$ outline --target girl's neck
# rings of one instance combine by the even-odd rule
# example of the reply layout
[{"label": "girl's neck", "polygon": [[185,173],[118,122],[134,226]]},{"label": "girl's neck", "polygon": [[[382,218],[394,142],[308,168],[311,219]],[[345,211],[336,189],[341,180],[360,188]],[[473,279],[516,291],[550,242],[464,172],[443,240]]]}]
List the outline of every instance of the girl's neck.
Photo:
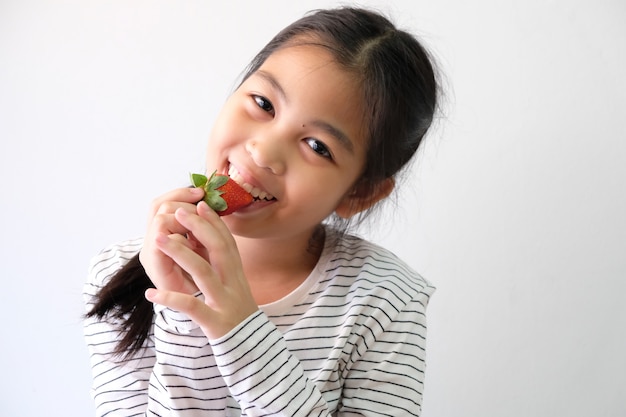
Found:
[{"label": "girl's neck", "polygon": [[261,305],[270,303],[282,298],[297,288],[309,275],[319,260],[324,244],[324,229],[320,228],[309,235],[287,239],[258,239],[235,237],[242,260],[243,268],[257,304]]}]

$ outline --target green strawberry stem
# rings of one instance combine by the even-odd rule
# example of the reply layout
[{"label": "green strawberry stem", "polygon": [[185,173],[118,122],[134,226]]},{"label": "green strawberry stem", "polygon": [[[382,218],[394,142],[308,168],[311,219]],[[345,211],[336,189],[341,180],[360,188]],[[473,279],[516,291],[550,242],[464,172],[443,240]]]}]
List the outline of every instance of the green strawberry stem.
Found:
[{"label": "green strawberry stem", "polygon": [[228,181],[229,177],[225,175],[218,175],[215,170],[208,179],[205,175],[193,173],[189,176],[194,187],[199,187],[204,189],[205,195],[203,199],[213,210],[218,212],[226,210],[228,206],[225,200],[221,196],[224,192],[218,189],[218,188],[223,186]]}]

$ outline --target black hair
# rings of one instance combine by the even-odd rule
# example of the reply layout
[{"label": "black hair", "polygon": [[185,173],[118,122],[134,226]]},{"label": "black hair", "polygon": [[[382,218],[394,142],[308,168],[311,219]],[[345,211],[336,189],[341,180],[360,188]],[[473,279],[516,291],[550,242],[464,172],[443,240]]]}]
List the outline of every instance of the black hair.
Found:
[{"label": "black hair", "polygon": [[[363,118],[367,128],[367,149],[364,169],[354,188],[365,195],[382,181],[395,176],[414,156],[433,120],[438,104],[439,87],[431,56],[414,36],[397,28],[389,19],[375,12],[359,8],[342,7],[311,12],[279,32],[253,59],[243,75],[243,81],[260,68],[270,55],[279,49],[297,44],[315,44],[328,49],[341,67],[353,73],[362,90]],[[150,331],[153,315],[152,304],[144,298],[144,291],[153,285],[142,266],[137,255],[105,284],[95,297],[94,304],[86,316],[99,318],[112,317],[122,321],[120,332],[123,336],[113,352],[123,356],[131,356],[140,350]]]}]

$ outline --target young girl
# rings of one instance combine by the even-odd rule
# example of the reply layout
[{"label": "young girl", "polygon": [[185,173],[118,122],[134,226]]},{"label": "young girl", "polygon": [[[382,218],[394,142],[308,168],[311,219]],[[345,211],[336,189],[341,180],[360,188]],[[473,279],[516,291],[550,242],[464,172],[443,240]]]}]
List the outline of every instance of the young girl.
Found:
[{"label": "young girl", "polygon": [[434,116],[439,88],[428,54],[412,36],[395,28],[385,17],[363,9],[341,8],[311,13],[280,32],[253,60],[240,85],[225,104],[210,135],[206,161],[208,169],[228,174],[258,197],[251,206],[221,218],[202,201],[202,188],[180,188],[167,193],[153,201],[146,237],[110,247],[92,260],[86,291],[87,309],[85,331],[94,376],[93,393],[99,415],[246,416],[395,416],[420,415],[425,367],[426,305],[435,288],[389,251],[346,233],[347,219],[360,219],[393,191],[395,175],[414,155]]}]

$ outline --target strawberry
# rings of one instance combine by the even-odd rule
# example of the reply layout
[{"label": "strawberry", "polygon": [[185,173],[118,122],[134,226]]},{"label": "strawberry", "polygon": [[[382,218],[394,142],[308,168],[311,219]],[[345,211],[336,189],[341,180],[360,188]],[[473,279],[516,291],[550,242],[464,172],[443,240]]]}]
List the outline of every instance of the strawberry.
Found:
[{"label": "strawberry", "polygon": [[200,187],[204,189],[205,193],[203,200],[214,210],[221,216],[230,214],[252,203],[254,199],[252,195],[244,190],[244,189],[227,175],[221,175],[214,172],[208,179],[205,175],[199,174],[190,174],[191,180],[194,187]]}]

